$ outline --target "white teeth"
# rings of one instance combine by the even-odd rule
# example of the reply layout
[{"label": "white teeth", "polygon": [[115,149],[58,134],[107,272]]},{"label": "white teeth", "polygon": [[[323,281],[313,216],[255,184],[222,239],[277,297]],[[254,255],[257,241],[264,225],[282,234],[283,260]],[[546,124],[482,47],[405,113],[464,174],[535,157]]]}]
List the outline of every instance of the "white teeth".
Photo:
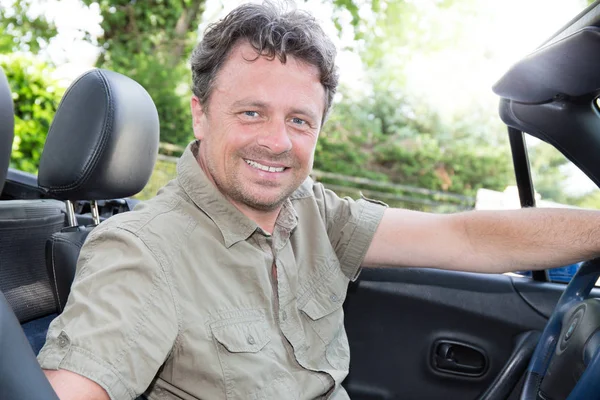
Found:
[{"label": "white teeth", "polygon": [[260,164],[254,161],[249,160],[245,160],[247,164],[257,169],[259,169],[268,172],[281,172],[286,168],[282,167],[271,167]]}]

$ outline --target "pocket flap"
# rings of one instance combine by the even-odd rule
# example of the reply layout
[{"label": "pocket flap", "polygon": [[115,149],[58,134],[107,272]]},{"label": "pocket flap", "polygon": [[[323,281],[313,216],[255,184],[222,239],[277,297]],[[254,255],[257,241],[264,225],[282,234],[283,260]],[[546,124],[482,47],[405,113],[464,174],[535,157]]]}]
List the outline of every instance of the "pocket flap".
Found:
[{"label": "pocket flap", "polygon": [[266,322],[263,320],[254,320],[239,322],[222,324],[218,323],[212,325],[211,330],[215,339],[225,347],[228,351],[236,353],[243,352],[255,353],[261,350],[271,339]]},{"label": "pocket flap", "polygon": [[325,283],[316,288],[306,303],[299,308],[313,320],[317,320],[332,313],[342,307],[344,301],[346,296],[347,287],[347,283],[342,280],[338,280]]}]

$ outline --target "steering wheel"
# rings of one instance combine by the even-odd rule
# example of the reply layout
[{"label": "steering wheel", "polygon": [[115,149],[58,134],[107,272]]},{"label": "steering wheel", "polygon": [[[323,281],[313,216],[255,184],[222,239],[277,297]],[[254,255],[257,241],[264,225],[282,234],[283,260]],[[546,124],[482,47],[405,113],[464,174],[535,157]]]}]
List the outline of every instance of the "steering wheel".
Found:
[{"label": "steering wheel", "polygon": [[520,400],[531,400],[546,399],[559,400],[600,399],[600,321],[600,300],[588,297],[600,274],[600,258],[583,263],[561,296],[542,334],[528,366]]}]

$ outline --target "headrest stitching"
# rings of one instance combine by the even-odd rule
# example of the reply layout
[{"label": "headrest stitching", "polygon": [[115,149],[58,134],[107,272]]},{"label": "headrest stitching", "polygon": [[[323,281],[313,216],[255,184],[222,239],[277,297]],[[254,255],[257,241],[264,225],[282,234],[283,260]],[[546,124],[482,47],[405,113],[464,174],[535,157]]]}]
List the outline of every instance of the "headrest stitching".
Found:
[{"label": "headrest stitching", "polygon": [[79,177],[72,184],[59,186],[52,186],[50,189],[56,192],[60,192],[76,190],[85,185],[99,161],[105,149],[105,146],[110,136],[111,130],[114,114],[114,101],[108,81],[101,70],[95,70],[91,73],[95,73],[100,79],[103,84],[108,100],[108,107],[107,114],[104,120],[104,125],[100,136],[100,140],[92,151],[92,155],[88,158]]}]

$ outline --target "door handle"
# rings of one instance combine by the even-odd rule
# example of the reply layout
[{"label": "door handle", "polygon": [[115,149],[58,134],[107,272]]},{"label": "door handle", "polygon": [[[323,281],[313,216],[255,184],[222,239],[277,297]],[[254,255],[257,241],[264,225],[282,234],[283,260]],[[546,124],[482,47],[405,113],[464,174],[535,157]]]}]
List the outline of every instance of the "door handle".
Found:
[{"label": "door handle", "polygon": [[432,360],[433,368],[442,372],[466,376],[480,376],[485,372],[487,365],[487,358],[484,352],[473,346],[468,344],[445,340],[439,340],[434,345],[434,350]]}]

